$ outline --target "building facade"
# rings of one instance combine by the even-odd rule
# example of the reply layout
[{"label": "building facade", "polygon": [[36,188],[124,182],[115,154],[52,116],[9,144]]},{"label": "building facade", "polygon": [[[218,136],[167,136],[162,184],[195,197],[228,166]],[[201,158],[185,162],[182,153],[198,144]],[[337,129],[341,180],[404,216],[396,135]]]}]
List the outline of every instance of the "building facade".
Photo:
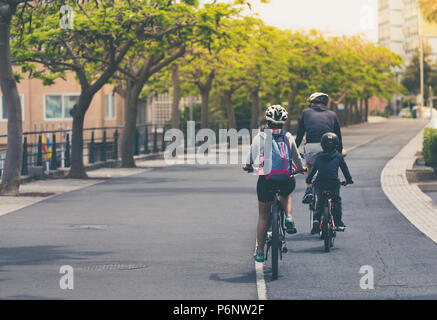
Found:
[{"label": "building facade", "polygon": [[[23,79],[17,85],[22,105],[23,127],[23,132],[42,131],[64,129],[72,129],[72,118],[70,114],[71,109],[77,101],[81,91],[80,86],[71,73],[66,80],[58,79],[52,86],[43,86],[41,81],[37,79]],[[113,87],[110,85],[105,85],[94,97],[90,107],[86,114],[84,128],[103,127],[123,126],[124,116],[123,108],[124,102],[122,97],[113,93]],[[0,135],[7,135],[7,113],[3,101],[3,97],[0,100]],[[1,98],[3,96],[0,91]]]},{"label": "building facade", "polygon": [[422,29],[424,41],[431,49],[431,58],[437,62],[437,24],[432,24],[423,19],[419,9],[418,0],[379,0],[378,5],[378,33],[379,41],[382,46],[386,47],[402,56],[404,60],[404,64],[408,65],[419,46],[420,29]]}]

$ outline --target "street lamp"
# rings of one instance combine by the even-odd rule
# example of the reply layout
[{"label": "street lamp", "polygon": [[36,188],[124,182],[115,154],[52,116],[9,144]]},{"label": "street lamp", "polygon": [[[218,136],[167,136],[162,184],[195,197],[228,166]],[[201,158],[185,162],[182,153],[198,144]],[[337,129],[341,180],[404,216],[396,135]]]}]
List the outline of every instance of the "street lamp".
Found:
[{"label": "street lamp", "polygon": [[420,8],[418,6],[418,26],[419,44],[419,48],[420,58],[419,56],[420,62],[420,106],[423,107],[424,105],[424,57],[423,38],[422,17]]}]

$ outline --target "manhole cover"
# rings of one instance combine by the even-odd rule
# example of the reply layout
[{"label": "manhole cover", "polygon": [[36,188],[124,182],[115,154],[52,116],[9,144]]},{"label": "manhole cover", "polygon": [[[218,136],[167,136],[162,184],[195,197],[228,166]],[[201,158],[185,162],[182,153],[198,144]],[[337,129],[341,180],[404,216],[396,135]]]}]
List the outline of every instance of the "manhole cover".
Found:
[{"label": "manhole cover", "polygon": [[73,230],[106,230],[108,227],[108,225],[88,224],[71,224],[73,225],[68,225],[67,228]]},{"label": "manhole cover", "polygon": [[110,264],[92,265],[79,268],[80,269],[90,271],[107,271],[120,270],[124,271],[131,270],[143,269],[148,267],[148,265],[143,263],[133,263],[129,264]]}]

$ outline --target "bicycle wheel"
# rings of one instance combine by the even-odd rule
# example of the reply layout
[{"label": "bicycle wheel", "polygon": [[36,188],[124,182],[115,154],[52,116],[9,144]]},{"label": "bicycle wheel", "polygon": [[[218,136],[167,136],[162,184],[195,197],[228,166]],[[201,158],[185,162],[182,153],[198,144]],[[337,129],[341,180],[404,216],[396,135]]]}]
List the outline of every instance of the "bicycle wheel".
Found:
[{"label": "bicycle wheel", "polygon": [[329,212],[329,208],[330,207],[326,206],[324,207],[323,216],[322,235],[323,241],[324,239],[324,244],[325,252],[329,252],[330,251],[332,235],[330,225]]},{"label": "bicycle wheel", "polygon": [[271,211],[272,231],[271,248],[271,252],[272,260],[271,258],[272,268],[272,279],[275,280],[278,278],[279,251],[281,250],[280,229],[279,211],[278,206],[274,204]]},{"label": "bicycle wheel", "polygon": [[309,204],[310,214],[310,233],[314,235],[313,230],[314,232],[313,228],[314,216],[316,208],[316,202],[315,193],[313,193],[313,199],[311,203]]}]

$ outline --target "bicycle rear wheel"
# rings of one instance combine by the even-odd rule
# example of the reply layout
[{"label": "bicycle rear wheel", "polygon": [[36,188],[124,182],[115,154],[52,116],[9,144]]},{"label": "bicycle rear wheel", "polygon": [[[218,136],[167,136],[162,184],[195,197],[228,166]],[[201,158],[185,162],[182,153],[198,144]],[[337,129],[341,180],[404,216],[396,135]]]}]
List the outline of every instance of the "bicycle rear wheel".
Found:
[{"label": "bicycle rear wheel", "polygon": [[271,258],[272,266],[272,279],[274,280],[278,279],[279,257],[280,252],[281,248],[280,231],[280,227],[281,222],[279,218],[279,209],[276,205],[272,205],[271,215],[272,225],[271,251],[272,260]]},{"label": "bicycle rear wheel", "polygon": [[332,232],[331,231],[330,225],[329,208],[328,206],[325,206],[323,213],[323,215],[322,236],[324,241],[324,246],[325,252],[329,252],[331,247]]},{"label": "bicycle rear wheel", "polygon": [[316,208],[316,196],[314,192],[313,195],[313,199],[311,203],[309,204],[310,216],[310,233],[313,234],[316,232],[312,232],[316,230],[313,230],[314,216]]}]

